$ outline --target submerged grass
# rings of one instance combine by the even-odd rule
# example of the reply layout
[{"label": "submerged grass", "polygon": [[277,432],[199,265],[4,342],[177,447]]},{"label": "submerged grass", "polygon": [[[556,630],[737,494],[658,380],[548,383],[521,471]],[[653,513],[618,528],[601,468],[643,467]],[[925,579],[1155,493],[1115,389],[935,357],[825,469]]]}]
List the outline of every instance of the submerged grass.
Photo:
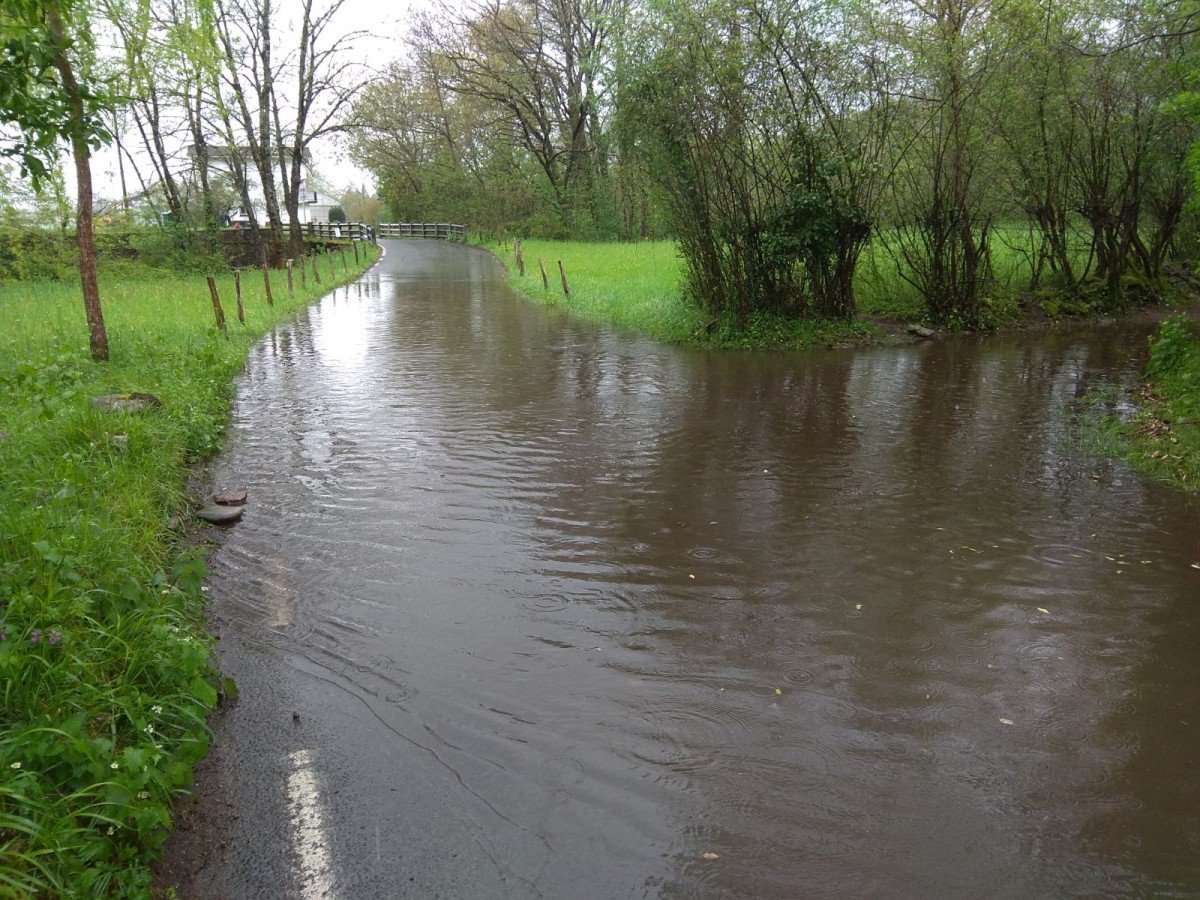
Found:
[{"label": "submerged grass", "polygon": [[[736,322],[733,316],[714,317],[686,299],[681,288],[682,266],[675,243],[668,241],[632,243],[589,243],[522,240],[525,276],[519,274],[513,247],[490,247],[503,260],[509,271],[510,283],[523,294],[545,304],[560,307],[582,317],[642,332],[660,341],[717,349],[803,348],[859,340],[874,333],[866,323],[790,318],[762,313],[752,315],[744,322]],[[562,262],[570,293],[564,296],[558,262]],[[545,266],[546,282],[542,279],[539,261]]]},{"label": "submerged grass", "polygon": [[[217,331],[204,278],[133,272],[120,280],[101,278],[101,289],[111,348],[110,363],[91,361],[78,284],[45,282],[0,282],[0,742],[0,896],[146,896],[150,880],[147,866],[164,841],[174,796],[190,784],[192,766],[207,750],[205,716],[217,700],[203,620],[203,560],[171,534],[169,522],[187,511],[189,466],[218,449],[222,438],[233,377],[256,338],[330,288],[329,268],[323,267],[324,286],[309,283],[289,299],[283,272],[274,274],[275,306],[267,307],[261,276],[244,278],[245,326],[236,319],[232,275],[217,279],[228,322],[228,339]],[[97,411],[88,401],[98,394],[132,391],[153,393],[163,405],[144,414]]]},{"label": "submerged grass", "polygon": [[1124,458],[1136,469],[1188,491],[1200,491],[1200,327],[1184,315],[1165,320],[1151,343],[1151,355],[1145,386],[1133,396],[1124,396],[1115,388],[1095,392],[1087,398],[1085,424],[1100,452]]}]

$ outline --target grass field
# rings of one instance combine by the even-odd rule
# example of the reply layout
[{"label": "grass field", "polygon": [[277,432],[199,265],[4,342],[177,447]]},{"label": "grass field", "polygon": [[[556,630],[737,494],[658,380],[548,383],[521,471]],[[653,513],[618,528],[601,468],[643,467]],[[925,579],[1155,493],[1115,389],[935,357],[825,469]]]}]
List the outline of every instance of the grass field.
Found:
[{"label": "grass field", "polygon": [[[736,324],[731,316],[715,317],[685,300],[681,291],[682,265],[674,242],[664,241],[633,243],[586,243],[527,240],[521,242],[526,270],[524,277],[519,274],[513,247],[490,247],[506,263],[511,284],[520,292],[540,302],[560,306],[581,317],[639,331],[660,341],[717,349],[803,348],[864,339],[874,333],[864,322],[849,323],[815,319],[793,319],[754,313],[745,324]],[[564,296],[558,264],[562,261],[570,293]],[[548,286],[544,286],[538,260],[545,264]]]},{"label": "grass field", "polygon": [[[760,315],[740,325],[730,319],[714,318],[685,300],[680,290],[684,269],[673,241],[629,243],[583,243],[524,240],[525,276],[518,275],[513,244],[489,246],[508,266],[511,283],[521,292],[541,302],[557,304],[582,317],[640,331],[667,342],[722,348],[798,347],[861,340],[877,333],[867,322],[883,319],[905,323],[922,321],[926,315],[924,302],[880,237],[865,248],[856,273],[855,294],[861,322],[851,324]],[[981,298],[981,319],[993,326],[1017,324],[1024,314],[1018,298],[1029,287],[1038,238],[1027,224],[1013,223],[992,228],[990,239],[993,281]],[[1052,318],[1077,309],[1081,312],[1086,304],[1063,302],[1049,291],[1043,311]],[[563,296],[557,261],[563,261],[571,293]],[[1082,269],[1088,260],[1082,236],[1075,263]],[[545,262],[548,286],[544,288],[537,258]]]},{"label": "grass field", "polygon": [[[78,283],[0,282],[0,699],[0,896],[145,896],[149,886],[148,863],[164,840],[174,797],[190,784],[192,765],[207,748],[205,716],[218,697],[203,620],[203,561],[170,526],[191,508],[186,486],[192,464],[219,449],[226,419],[232,381],[254,340],[331,287],[328,265],[323,265],[323,287],[312,282],[289,299],[284,273],[274,273],[275,306],[267,307],[261,276],[249,272],[243,282],[246,324],[237,321],[232,275],[217,279],[228,322],[228,338],[217,331],[205,279],[129,269],[121,280],[100,277],[112,361],[92,362]],[[146,413],[100,412],[88,402],[98,394],[134,391],[154,393],[163,405]]]}]

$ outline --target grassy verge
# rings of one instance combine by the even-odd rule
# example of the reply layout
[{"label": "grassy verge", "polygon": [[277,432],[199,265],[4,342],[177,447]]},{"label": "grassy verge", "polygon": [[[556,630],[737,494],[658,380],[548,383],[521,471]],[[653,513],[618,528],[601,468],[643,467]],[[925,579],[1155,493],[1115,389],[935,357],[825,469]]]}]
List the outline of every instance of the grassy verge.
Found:
[{"label": "grassy verge", "polygon": [[[1126,459],[1134,468],[1186,490],[1200,491],[1200,327],[1183,315],[1165,321],[1152,341],[1151,359],[1147,371],[1147,383],[1133,398],[1122,397],[1112,390],[1090,396],[1090,419],[1102,451]],[[1122,407],[1132,411],[1122,415],[1115,411]]]},{"label": "grassy verge", "polygon": [[[275,306],[267,307],[261,276],[248,274],[243,283],[246,323],[237,322],[232,275],[217,279],[229,324],[227,338],[217,331],[205,279],[150,272],[100,280],[112,356],[106,365],[91,362],[78,284],[0,281],[0,747],[0,896],[145,896],[149,887],[148,865],[165,838],[173,797],[190,784],[192,764],[207,751],[205,716],[217,699],[203,622],[203,562],[168,526],[190,506],[185,487],[190,465],[219,448],[232,384],[253,341],[330,287],[329,266],[322,264],[323,287],[313,281],[289,298],[284,273],[274,275]],[[144,414],[97,411],[88,401],[98,394],[133,391],[153,393],[163,405]]]},{"label": "grassy verge", "polygon": [[[511,284],[523,294],[539,302],[563,308],[580,317],[642,332],[660,341],[717,349],[801,348],[868,339],[875,332],[867,323],[787,318],[765,314],[753,314],[747,322],[739,324],[730,317],[713,317],[687,301],[680,292],[681,264],[674,242],[665,241],[630,244],[561,242],[529,240],[521,241],[526,273],[520,276],[512,247],[489,246],[506,264]],[[571,293],[564,296],[558,264],[561,259]],[[544,286],[538,260],[545,264],[547,278]]]}]

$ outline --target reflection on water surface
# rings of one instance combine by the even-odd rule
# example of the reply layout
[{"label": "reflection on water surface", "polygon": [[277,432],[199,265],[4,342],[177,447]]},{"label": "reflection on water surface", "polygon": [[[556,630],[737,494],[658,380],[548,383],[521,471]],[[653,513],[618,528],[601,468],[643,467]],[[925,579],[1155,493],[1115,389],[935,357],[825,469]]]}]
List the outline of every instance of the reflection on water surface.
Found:
[{"label": "reflection on water surface", "polygon": [[[694,353],[575,322],[513,298],[486,254],[455,246],[390,242],[386,264],[260,346],[249,359],[219,480],[248,483],[252,506],[214,559],[215,583],[235,632],[292,659],[297,693],[312,677],[333,684],[369,712],[342,727],[348,761],[330,779],[332,803],[360,804],[349,818],[375,819],[377,852],[338,871],[343,897],[450,852],[491,860],[465,873],[460,896],[871,897],[1195,896],[1200,893],[1200,691],[1200,510],[1195,503],[1075,447],[1062,409],[1099,380],[1127,377],[1141,366],[1145,333],[1118,328],[811,355]],[[395,807],[395,796],[345,787],[367,771],[438,790],[442,805]],[[451,818],[458,835],[419,851],[391,836],[403,828],[436,832]]]}]

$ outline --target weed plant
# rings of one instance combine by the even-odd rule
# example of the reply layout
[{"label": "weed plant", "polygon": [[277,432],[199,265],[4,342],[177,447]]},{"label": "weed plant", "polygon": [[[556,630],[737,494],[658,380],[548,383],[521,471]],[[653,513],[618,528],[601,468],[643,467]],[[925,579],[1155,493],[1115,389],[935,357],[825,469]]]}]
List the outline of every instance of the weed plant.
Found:
[{"label": "weed plant", "polygon": [[1151,354],[1145,387],[1135,397],[1124,397],[1114,389],[1096,392],[1088,398],[1088,421],[1101,451],[1125,458],[1134,468],[1190,491],[1200,491],[1200,329],[1195,322],[1182,315],[1165,320],[1151,342]]},{"label": "weed plant", "polygon": [[[169,529],[189,510],[186,482],[192,464],[219,449],[232,383],[252,343],[269,328],[330,288],[313,284],[289,299],[283,272],[273,277],[275,306],[268,308],[257,272],[243,279],[246,324],[237,323],[232,275],[217,279],[228,322],[228,338],[217,330],[206,283],[201,276],[101,277],[101,290],[111,347],[110,363],[91,361],[78,283],[0,281],[0,668],[0,897],[60,896],[137,897],[149,893],[148,863],[165,839],[173,798],[190,785],[192,765],[207,751],[206,713],[218,700],[203,619],[203,560]],[[89,402],[95,395],[131,391],[152,392],[163,405],[142,414],[98,411]]]}]

